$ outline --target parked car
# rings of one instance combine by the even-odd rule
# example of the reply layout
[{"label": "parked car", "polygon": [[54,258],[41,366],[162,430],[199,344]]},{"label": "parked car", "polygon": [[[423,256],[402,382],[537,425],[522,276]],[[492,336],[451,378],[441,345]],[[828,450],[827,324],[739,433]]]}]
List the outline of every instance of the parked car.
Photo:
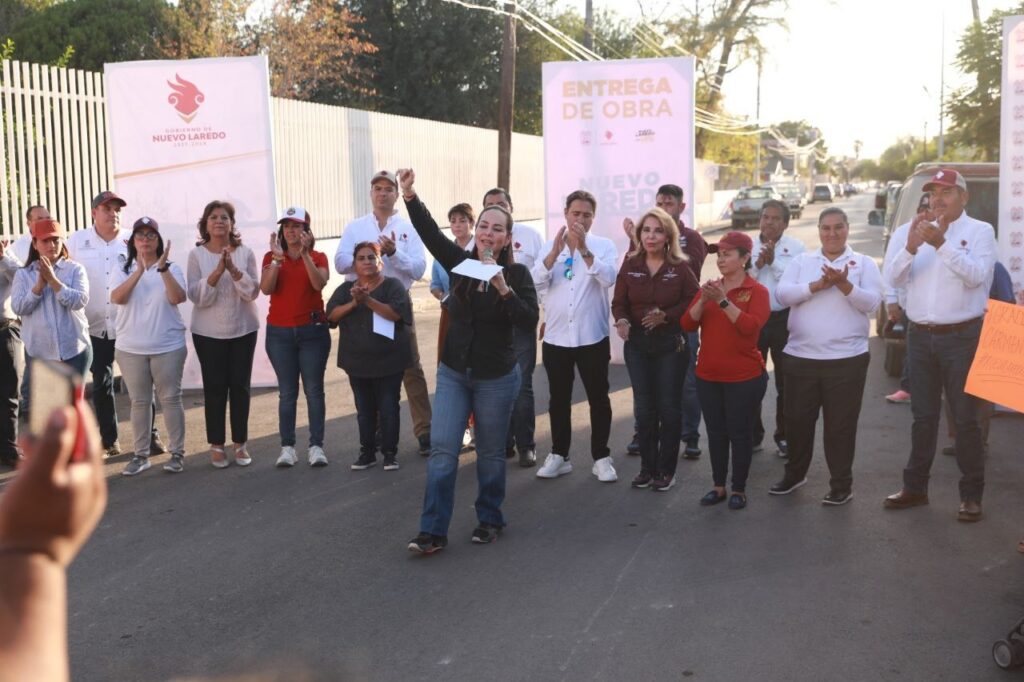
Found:
[{"label": "parked car", "polygon": [[[969,216],[992,224],[998,235],[999,185],[999,163],[923,163],[917,165],[911,175],[900,185],[891,184],[887,188],[888,194],[886,211],[870,210],[868,218],[870,225],[883,226],[883,252],[887,247],[892,233],[898,226],[911,221],[923,194],[923,186],[940,167],[955,170],[965,177],[968,189],[968,200],[965,210]],[[878,333],[886,342],[885,369],[890,376],[900,376],[905,356],[905,336],[887,329],[887,315],[884,304],[879,309],[876,322]]]},{"label": "parked car", "polygon": [[813,189],[810,203],[821,202],[832,202],[835,197],[834,192],[830,184],[816,184]]},{"label": "parked car", "polygon": [[791,219],[799,219],[806,204],[803,192],[796,183],[773,183],[770,187],[776,192],[783,196],[784,200],[789,208]]},{"label": "parked car", "polygon": [[760,217],[761,209],[765,201],[772,199],[782,201],[784,197],[769,187],[750,187],[739,191],[730,203],[729,208],[731,216],[731,224],[733,229],[741,229],[748,223],[758,224]]}]

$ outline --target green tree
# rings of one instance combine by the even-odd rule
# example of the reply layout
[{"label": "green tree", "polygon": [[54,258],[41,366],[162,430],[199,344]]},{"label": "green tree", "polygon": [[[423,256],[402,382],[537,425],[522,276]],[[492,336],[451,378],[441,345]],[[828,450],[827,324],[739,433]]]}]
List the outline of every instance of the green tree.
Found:
[{"label": "green tree", "polygon": [[7,36],[15,43],[18,57],[23,60],[44,63],[57,63],[66,53],[69,45],[75,49],[68,65],[77,68],[99,71],[105,62],[160,58],[165,55],[161,47],[161,39],[171,25],[171,9],[163,0],[70,0],[65,2],[36,3],[39,7],[24,14],[15,23]]},{"label": "green tree", "polygon": [[965,31],[960,40],[956,63],[964,73],[975,77],[974,82],[953,91],[947,99],[946,107],[952,121],[949,132],[950,143],[974,151],[968,154],[984,161],[997,161],[999,156],[999,151],[1002,63],[1002,22],[1004,17],[1024,14],[1024,1],[1014,9],[994,11],[984,23],[974,23]]},{"label": "green tree", "polygon": [[[697,105],[713,114],[722,113],[722,87],[726,76],[740,64],[748,60],[763,58],[767,51],[761,39],[769,28],[786,26],[785,13],[789,7],[789,0],[716,0],[695,5],[695,10],[680,18],[662,24],[669,36],[674,37],[682,48],[696,57],[699,80]],[[698,158],[706,158],[706,147],[712,131],[698,129],[696,137],[696,154]]]}]

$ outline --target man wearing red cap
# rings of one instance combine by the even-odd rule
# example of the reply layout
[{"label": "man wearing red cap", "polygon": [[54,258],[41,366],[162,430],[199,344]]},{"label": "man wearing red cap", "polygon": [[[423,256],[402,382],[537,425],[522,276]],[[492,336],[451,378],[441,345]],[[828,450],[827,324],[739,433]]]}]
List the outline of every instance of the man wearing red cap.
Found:
[{"label": "man wearing red cap", "polygon": [[[383,275],[400,280],[407,290],[424,274],[426,267],[426,255],[422,241],[410,222],[395,210],[398,194],[397,181],[393,173],[382,169],[370,179],[372,211],[348,224],[341,237],[334,259],[336,270],[350,281],[356,280],[353,249],[358,243],[367,241],[380,243],[384,266]],[[431,409],[428,390],[420,359],[414,321],[410,329],[410,339],[413,355],[413,364],[405,372],[403,381],[421,456],[430,455],[430,437]]]},{"label": "man wearing red cap", "polygon": [[[91,370],[93,385],[93,402],[104,448],[108,457],[121,454],[118,438],[118,422],[114,399],[114,353],[117,306],[111,302],[109,279],[114,270],[124,266],[127,259],[127,241],[132,233],[119,227],[120,211],[127,203],[111,191],[101,191],[92,201],[92,228],[71,233],[67,241],[67,246],[71,259],[84,265],[89,282],[91,295],[86,307],[86,314],[93,351]],[[151,453],[156,454],[166,452],[154,427],[152,434]]]},{"label": "man wearing red cap", "polygon": [[963,523],[982,519],[981,501],[984,487],[984,465],[982,439],[978,419],[978,399],[964,392],[966,378],[977,347],[996,260],[996,240],[992,225],[969,217],[964,210],[968,197],[966,181],[959,172],[940,168],[925,185],[935,223],[922,212],[914,218],[906,234],[894,233],[896,253],[886,273],[886,285],[893,289],[906,288],[906,312],[909,320],[907,360],[910,364],[911,406],[913,417],[911,454],[903,475],[903,489],[885,499],[887,509],[903,509],[928,503],[927,491],[930,467],[936,453],[941,394],[946,393],[956,425],[956,458],[962,474],[959,487],[961,501],[957,517]]}]

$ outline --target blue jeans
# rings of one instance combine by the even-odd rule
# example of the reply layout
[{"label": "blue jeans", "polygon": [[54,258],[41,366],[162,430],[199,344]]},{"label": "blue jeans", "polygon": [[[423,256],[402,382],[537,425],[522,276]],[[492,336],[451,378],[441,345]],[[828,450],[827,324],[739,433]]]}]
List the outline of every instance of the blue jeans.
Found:
[{"label": "blue jeans", "polygon": [[731,447],[732,475],[732,491],[743,493],[751,464],[756,413],[767,388],[768,375],[763,371],[760,376],[746,381],[734,382],[715,382],[697,378],[697,386],[705,421],[710,456],[715,487],[724,487],[728,473]]},{"label": "blue jeans", "polygon": [[689,353],[689,358],[682,389],[682,432],[681,437],[683,441],[700,440],[701,409],[697,392],[695,371],[697,355],[700,344],[699,332],[690,332],[686,334]]},{"label": "blue jeans", "polygon": [[641,469],[653,475],[675,476],[680,444],[682,391],[686,369],[689,363],[687,350],[678,348],[678,337],[663,335],[667,338],[652,339],[640,333],[631,336],[624,346],[624,357],[632,386],[635,413],[637,422],[641,457]]},{"label": "blue jeans", "polygon": [[958,490],[962,501],[981,501],[984,485],[984,457],[981,431],[978,420],[979,399],[964,392],[967,374],[974,358],[980,336],[981,324],[980,318],[963,330],[944,334],[935,334],[910,325],[907,337],[907,355],[906,362],[910,363],[911,409],[913,417],[911,454],[903,475],[905,489],[912,493],[927,494],[930,468],[936,452],[942,393],[946,395],[953,417],[956,434],[955,445],[957,462],[962,474]]},{"label": "blue jeans", "polygon": [[295,433],[296,411],[300,375],[307,403],[309,426],[309,445],[323,446],[325,425],[325,408],[324,379],[327,361],[331,347],[331,340],[326,323],[313,323],[296,327],[281,327],[267,324],[265,349],[277,376],[279,387],[279,428],[282,446],[294,446],[296,441]]},{"label": "blue jeans", "polygon": [[376,454],[376,434],[379,425],[381,434],[381,451],[385,456],[397,454],[400,429],[400,402],[404,371],[381,377],[349,377],[357,410],[357,417],[361,453]]},{"label": "blue jeans", "polygon": [[500,508],[505,497],[506,441],[512,411],[521,381],[521,371],[518,364],[505,376],[494,379],[475,379],[472,370],[458,372],[443,363],[438,365],[435,404],[445,408],[433,410],[431,425],[431,453],[427,466],[427,479],[420,525],[420,531],[446,537],[453,510],[459,453],[469,414],[475,415],[478,494],[475,506],[479,522],[501,527],[506,524]]},{"label": "blue jeans", "polygon": [[521,385],[514,406],[507,444],[509,450],[514,446],[521,452],[535,449],[535,406],[532,379],[536,364],[537,345],[536,330],[525,331],[516,327],[513,331],[513,346],[521,372]]}]

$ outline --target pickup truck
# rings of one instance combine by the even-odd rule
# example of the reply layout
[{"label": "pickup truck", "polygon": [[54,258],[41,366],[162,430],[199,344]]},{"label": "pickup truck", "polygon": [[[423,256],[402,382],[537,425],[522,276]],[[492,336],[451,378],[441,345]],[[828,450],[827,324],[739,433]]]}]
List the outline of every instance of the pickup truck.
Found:
[{"label": "pickup truck", "polygon": [[732,229],[741,229],[749,223],[759,224],[761,209],[765,202],[772,199],[784,202],[783,196],[769,187],[750,187],[739,191],[730,203],[729,208]]}]

